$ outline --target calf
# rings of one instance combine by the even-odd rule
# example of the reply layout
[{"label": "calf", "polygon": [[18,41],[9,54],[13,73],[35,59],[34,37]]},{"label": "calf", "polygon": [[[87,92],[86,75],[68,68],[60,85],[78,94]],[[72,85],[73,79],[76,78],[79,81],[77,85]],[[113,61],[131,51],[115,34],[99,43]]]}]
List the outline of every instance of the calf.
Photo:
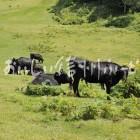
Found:
[{"label": "calf", "polygon": [[33,60],[34,59],[38,60],[38,61],[43,63],[44,59],[43,59],[42,55],[35,53],[31,53],[30,55],[30,59]]}]

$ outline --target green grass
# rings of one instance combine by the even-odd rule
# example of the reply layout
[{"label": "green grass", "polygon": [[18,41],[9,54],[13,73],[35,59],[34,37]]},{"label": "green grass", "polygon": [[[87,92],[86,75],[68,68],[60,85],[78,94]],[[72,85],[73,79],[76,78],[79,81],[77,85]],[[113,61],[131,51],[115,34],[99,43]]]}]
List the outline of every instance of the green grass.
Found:
[{"label": "green grass", "polygon": [[[17,139],[26,140],[36,140],[40,139],[55,140],[61,139],[62,140],[68,139],[87,140],[99,140],[110,139],[121,140],[125,139],[132,140],[130,139],[138,140],[140,136],[139,132],[140,128],[140,120],[125,119],[115,123],[111,121],[100,119],[89,121],[66,122],[62,120],[50,121],[46,121],[46,114],[39,112],[34,112],[30,107],[39,102],[42,97],[33,97],[27,96],[19,92],[15,92],[15,89],[25,86],[32,80],[32,77],[26,76],[5,76],[3,72],[5,60],[12,57],[29,56],[29,46],[38,46],[39,43],[43,44],[43,48],[48,47],[42,53],[45,59],[45,64],[49,70],[50,65],[55,64],[58,59],[62,56],[66,57],[70,55],[78,56],[93,60],[102,59],[111,59],[116,62],[123,64],[128,64],[130,60],[134,61],[138,58],[140,58],[139,51],[140,53],[140,33],[124,29],[109,28],[99,27],[94,24],[86,24],[73,26],[68,25],[64,26],[59,24],[52,19],[53,14],[48,12],[47,9],[56,4],[56,0],[29,0],[31,1],[23,0],[22,1],[16,0],[0,0],[0,69],[1,67],[0,76],[0,139],[3,140]],[[87,103],[96,101],[94,99],[84,98],[81,99],[73,97],[61,97],[79,103],[83,102]]]}]

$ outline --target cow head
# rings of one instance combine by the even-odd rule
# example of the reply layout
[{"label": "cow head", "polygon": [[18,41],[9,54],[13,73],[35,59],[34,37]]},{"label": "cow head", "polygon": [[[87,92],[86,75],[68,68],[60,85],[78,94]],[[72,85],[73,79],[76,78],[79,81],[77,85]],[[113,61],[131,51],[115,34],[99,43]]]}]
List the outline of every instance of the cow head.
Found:
[{"label": "cow head", "polygon": [[12,57],[11,64],[11,65],[16,66],[17,64],[17,59],[13,58]]},{"label": "cow head", "polygon": [[122,65],[118,72],[120,78],[124,81],[126,81],[129,73],[129,67],[124,65],[123,67]]},{"label": "cow head", "polygon": [[56,72],[54,75],[54,77],[58,82],[60,84],[70,83],[71,85],[72,81],[70,77],[69,77],[67,73],[62,70],[60,72]]},{"label": "cow head", "polygon": [[14,69],[14,73],[17,73],[18,71],[18,64],[17,59],[13,58],[12,58],[10,66],[11,65]]}]

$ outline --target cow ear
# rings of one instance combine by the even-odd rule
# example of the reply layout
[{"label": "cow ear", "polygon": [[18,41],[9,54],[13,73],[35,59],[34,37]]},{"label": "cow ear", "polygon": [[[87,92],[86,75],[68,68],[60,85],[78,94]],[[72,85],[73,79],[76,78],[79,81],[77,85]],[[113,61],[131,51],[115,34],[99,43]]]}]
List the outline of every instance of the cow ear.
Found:
[{"label": "cow ear", "polygon": [[12,61],[15,61],[15,58],[12,58]]}]

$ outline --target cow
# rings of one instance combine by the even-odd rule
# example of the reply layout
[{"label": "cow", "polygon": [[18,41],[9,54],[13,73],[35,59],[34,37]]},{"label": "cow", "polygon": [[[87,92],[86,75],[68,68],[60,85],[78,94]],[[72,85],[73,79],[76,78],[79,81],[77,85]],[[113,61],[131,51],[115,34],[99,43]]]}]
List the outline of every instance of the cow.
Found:
[{"label": "cow", "polygon": [[59,85],[69,83],[70,87],[72,83],[72,82],[71,78],[63,71],[59,71],[61,72],[56,72],[52,74],[50,74],[46,73],[48,74],[42,73],[36,76],[34,80],[33,79],[32,84],[39,84],[54,85]]},{"label": "cow", "polygon": [[43,85],[41,84],[50,85],[59,85],[59,84],[55,78],[54,79],[54,74],[48,74],[42,73],[38,75],[33,79],[32,84],[37,85]]},{"label": "cow", "polygon": [[37,65],[37,64],[33,67],[33,71],[34,73],[41,72],[39,73],[44,73],[44,70],[42,66],[41,65]]},{"label": "cow", "polygon": [[32,61],[30,58],[22,57],[18,58],[19,59],[13,58],[12,61],[12,65],[13,65],[15,69],[15,73],[18,74],[19,71],[22,70],[28,70],[29,72],[30,73],[31,73],[31,69]]},{"label": "cow", "polygon": [[43,59],[42,55],[35,53],[30,53],[30,58],[31,60],[35,59],[38,60],[38,61],[43,63],[44,59]]},{"label": "cow", "polygon": [[37,66],[35,60],[31,60],[30,58],[22,57],[21,57],[17,59],[13,58],[12,61],[11,65],[14,66],[14,73],[17,74],[19,74],[17,73],[21,70],[24,70],[24,75],[26,70],[27,72],[28,70],[28,75],[32,75],[34,71],[35,72],[42,72],[43,74],[44,71],[42,67],[38,65]]},{"label": "cow", "polygon": [[121,66],[115,63],[111,62],[102,61],[102,62],[97,61],[97,62],[86,60],[76,57],[72,57],[69,59],[69,63],[70,75],[73,80],[72,85],[74,92],[76,96],[80,97],[80,95],[78,89],[80,79],[86,80],[84,81],[87,83],[100,83],[102,88],[104,89],[104,85],[106,87],[106,91],[109,95],[111,91],[111,87],[115,86],[121,80],[126,80],[128,76],[129,68],[130,67],[125,66]]}]

